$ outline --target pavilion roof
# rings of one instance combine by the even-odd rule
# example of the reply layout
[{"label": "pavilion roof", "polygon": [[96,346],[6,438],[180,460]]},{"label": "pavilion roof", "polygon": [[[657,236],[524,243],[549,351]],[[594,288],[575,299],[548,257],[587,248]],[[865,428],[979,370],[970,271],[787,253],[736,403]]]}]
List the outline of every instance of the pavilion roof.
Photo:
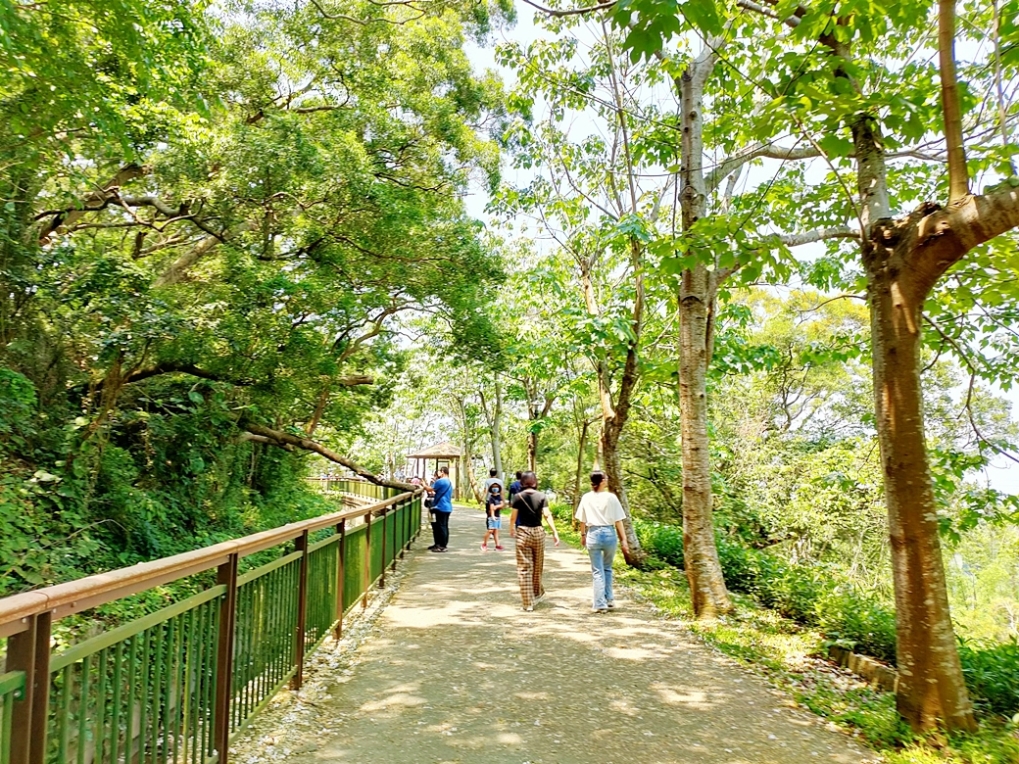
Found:
[{"label": "pavilion roof", "polygon": [[459,458],[461,455],[461,450],[448,440],[440,443],[433,445],[415,453],[408,454],[407,458],[422,458],[427,459],[440,458]]}]

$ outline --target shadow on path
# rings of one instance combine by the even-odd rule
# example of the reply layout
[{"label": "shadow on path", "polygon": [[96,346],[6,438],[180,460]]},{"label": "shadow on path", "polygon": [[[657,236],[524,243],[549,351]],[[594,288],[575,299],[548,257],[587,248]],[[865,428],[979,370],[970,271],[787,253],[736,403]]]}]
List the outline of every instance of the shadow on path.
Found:
[{"label": "shadow on path", "polygon": [[623,596],[615,613],[591,614],[589,569],[586,554],[572,548],[546,549],[546,600],[530,613],[521,611],[511,539],[503,552],[480,552],[483,516],[469,510],[456,510],[452,516],[450,552],[436,555],[425,551],[427,530],[408,560],[402,585],[378,619],[372,634],[355,653],[353,669],[319,679],[310,732],[290,757],[271,759],[296,764],[355,762],[476,762],[488,764],[666,764],[702,762],[723,764],[857,763],[877,758],[844,735],[824,728],[813,715],[793,708],[786,696],[689,637],[678,624],[661,620]]}]

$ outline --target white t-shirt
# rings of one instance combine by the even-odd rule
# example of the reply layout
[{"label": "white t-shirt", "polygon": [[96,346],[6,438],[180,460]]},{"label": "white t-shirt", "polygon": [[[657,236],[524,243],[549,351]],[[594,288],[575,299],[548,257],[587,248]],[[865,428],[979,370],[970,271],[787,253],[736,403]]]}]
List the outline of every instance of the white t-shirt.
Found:
[{"label": "white t-shirt", "polygon": [[575,515],[576,519],[588,526],[612,526],[616,522],[624,519],[625,515],[622,505],[615,494],[607,491],[599,492],[592,491],[587,493],[582,497]]}]

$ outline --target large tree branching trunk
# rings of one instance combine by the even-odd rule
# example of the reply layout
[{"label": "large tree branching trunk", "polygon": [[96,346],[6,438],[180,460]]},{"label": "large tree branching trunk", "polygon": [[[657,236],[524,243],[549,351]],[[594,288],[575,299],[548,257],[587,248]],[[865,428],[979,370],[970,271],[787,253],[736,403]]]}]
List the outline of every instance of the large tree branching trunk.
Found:
[{"label": "large tree branching trunk", "polygon": [[[861,112],[850,125],[854,141],[862,234],[862,258],[867,274],[872,336],[874,403],[884,479],[896,603],[898,684],[896,696],[898,711],[915,731],[928,731],[943,725],[952,730],[973,730],[976,726],[964,681],[950,613],[937,518],[937,509],[925,440],[920,365],[922,305],[939,278],[974,245],[1006,229],[1019,207],[1012,192],[993,198],[969,197],[964,166],[956,169],[948,210],[927,204],[901,221],[892,221],[886,182],[885,157],[877,119]],[[836,55],[848,58],[848,45],[827,43]],[[952,116],[948,107],[945,114],[950,150]]]}]

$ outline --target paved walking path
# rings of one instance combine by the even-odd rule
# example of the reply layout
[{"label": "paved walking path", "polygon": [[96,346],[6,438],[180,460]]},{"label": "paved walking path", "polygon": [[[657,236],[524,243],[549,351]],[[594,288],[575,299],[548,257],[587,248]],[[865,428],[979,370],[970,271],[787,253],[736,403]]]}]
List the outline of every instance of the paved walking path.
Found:
[{"label": "paved walking path", "polygon": [[484,519],[480,513],[457,509],[452,516],[450,552],[429,554],[425,531],[406,562],[403,582],[355,654],[353,666],[331,679],[313,702],[315,719],[304,724],[307,739],[283,760],[288,764],[476,762],[480,764],[695,764],[795,764],[799,762],[858,763],[877,758],[843,734],[827,730],[814,716],[791,707],[788,699],[759,679],[698,642],[675,623],[658,619],[645,607],[618,591],[616,612],[591,614],[590,574],[586,555],[575,548],[547,548],[546,557],[547,600],[530,613],[521,612],[511,539],[503,552],[479,551]]}]

